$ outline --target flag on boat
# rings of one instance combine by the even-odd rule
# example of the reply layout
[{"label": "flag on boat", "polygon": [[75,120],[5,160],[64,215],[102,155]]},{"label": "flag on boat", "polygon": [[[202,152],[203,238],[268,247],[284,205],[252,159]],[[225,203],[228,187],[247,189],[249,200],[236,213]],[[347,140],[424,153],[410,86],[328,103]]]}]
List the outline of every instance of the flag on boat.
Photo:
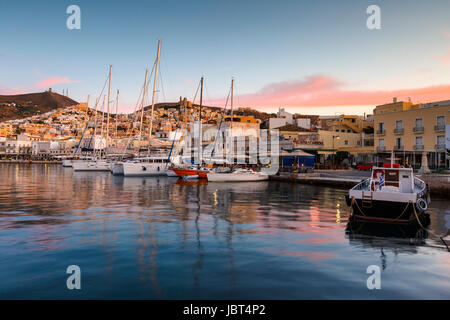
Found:
[{"label": "flag on boat", "polygon": [[380,174],[379,183],[379,190],[381,190],[385,183],[384,177],[383,174]]}]

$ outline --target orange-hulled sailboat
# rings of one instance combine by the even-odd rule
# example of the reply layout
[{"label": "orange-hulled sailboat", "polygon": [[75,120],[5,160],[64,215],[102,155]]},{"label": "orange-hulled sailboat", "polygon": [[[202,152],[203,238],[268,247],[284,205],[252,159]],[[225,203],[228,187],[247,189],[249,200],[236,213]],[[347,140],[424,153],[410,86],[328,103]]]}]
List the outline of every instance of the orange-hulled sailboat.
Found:
[{"label": "orange-hulled sailboat", "polygon": [[207,178],[207,174],[209,171],[203,168],[191,167],[189,168],[172,168],[172,171],[179,177],[188,176],[192,176],[199,175],[197,176],[201,179],[205,179]]}]

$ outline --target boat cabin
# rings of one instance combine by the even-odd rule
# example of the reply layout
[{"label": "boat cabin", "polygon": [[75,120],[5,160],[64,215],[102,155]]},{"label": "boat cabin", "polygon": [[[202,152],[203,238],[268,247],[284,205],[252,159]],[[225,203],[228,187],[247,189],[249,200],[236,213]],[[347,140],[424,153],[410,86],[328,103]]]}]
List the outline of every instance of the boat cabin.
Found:
[{"label": "boat cabin", "polygon": [[372,191],[394,192],[407,193],[414,193],[414,179],[413,172],[412,168],[386,167],[373,167],[370,182],[370,187]]}]

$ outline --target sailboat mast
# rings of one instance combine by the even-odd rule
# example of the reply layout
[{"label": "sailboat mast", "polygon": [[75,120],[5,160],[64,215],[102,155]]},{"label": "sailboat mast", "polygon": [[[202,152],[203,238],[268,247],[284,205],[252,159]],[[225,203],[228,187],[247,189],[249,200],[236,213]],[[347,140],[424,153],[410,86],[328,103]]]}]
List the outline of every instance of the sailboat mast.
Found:
[{"label": "sailboat mast", "polygon": [[143,91],[142,101],[141,108],[141,119],[140,123],[139,142],[139,146],[138,144],[139,149],[139,153],[140,155],[140,150],[142,138],[142,134],[143,120],[144,113],[145,99],[147,86],[148,70],[149,69],[146,69],[144,86]]},{"label": "sailboat mast", "polygon": [[233,116],[234,108],[233,110],[234,104],[234,79],[232,79],[231,84],[231,130],[232,128],[233,120]]},{"label": "sailboat mast", "polygon": [[199,164],[203,163],[202,162],[202,114],[203,94],[203,88],[204,78],[202,75],[200,83],[200,97],[199,116],[199,145],[198,150],[199,160]]},{"label": "sailboat mast", "polygon": [[157,79],[159,66],[160,54],[161,44],[161,40],[158,40],[158,45],[156,63],[154,79],[153,90],[152,99],[151,118],[150,128],[149,135],[149,142],[148,151],[150,151],[150,143],[152,135],[152,131],[154,115],[155,93],[156,94]]},{"label": "sailboat mast", "polygon": [[116,126],[115,131],[115,135],[116,145],[117,147],[118,131],[118,111],[119,95],[119,89],[117,89],[116,102],[116,111],[115,128]]},{"label": "sailboat mast", "polygon": [[86,109],[86,118],[89,118],[88,112],[89,110],[89,104],[90,96],[89,94],[87,98]]},{"label": "sailboat mast", "polygon": [[97,128],[97,110],[98,106],[99,98],[96,99],[95,108],[95,112],[94,119],[95,117],[94,124],[94,128],[93,137],[92,135],[90,144],[91,145],[94,152],[95,154],[95,143]]},{"label": "sailboat mast", "polygon": [[234,145],[233,132],[233,128],[234,108],[233,110],[234,104],[234,80],[232,77],[231,86],[231,117],[230,130],[231,142],[232,154],[234,154]]},{"label": "sailboat mast", "polygon": [[112,65],[110,65],[109,68],[109,80],[108,91],[107,110],[107,115],[106,134],[106,148],[108,147],[109,133],[109,127],[110,109],[110,104],[111,86],[111,81]]},{"label": "sailboat mast", "polygon": [[[104,95],[103,100],[101,112],[102,112],[102,124],[101,128],[100,141],[102,147],[103,132],[104,130],[104,119],[105,111],[104,113],[105,103],[106,95]],[[100,147],[99,155],[100,153],[100,159],[102,156],[102,150]]]}]

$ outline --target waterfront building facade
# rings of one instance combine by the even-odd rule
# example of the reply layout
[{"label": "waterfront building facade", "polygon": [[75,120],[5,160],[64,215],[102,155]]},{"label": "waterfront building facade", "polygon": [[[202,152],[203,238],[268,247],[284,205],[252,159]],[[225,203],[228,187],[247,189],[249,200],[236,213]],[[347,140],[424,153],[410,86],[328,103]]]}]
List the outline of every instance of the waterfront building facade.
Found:
[{"label": "waterfront building facade", "polygon": [[419,169],[424,165],[423,170],[440,170],[449,169],[449,162],[448,153],[446,147],[446,129],[450,123],[450,100],[436,102],[423,104],[413,104],[412,102],[398,101],[394,98],[392,103],[377,106],[374,111],[375,147],[375,152],[380,159],[389,157],[392,150],[395,154],[395,157],[404,165]]}]

